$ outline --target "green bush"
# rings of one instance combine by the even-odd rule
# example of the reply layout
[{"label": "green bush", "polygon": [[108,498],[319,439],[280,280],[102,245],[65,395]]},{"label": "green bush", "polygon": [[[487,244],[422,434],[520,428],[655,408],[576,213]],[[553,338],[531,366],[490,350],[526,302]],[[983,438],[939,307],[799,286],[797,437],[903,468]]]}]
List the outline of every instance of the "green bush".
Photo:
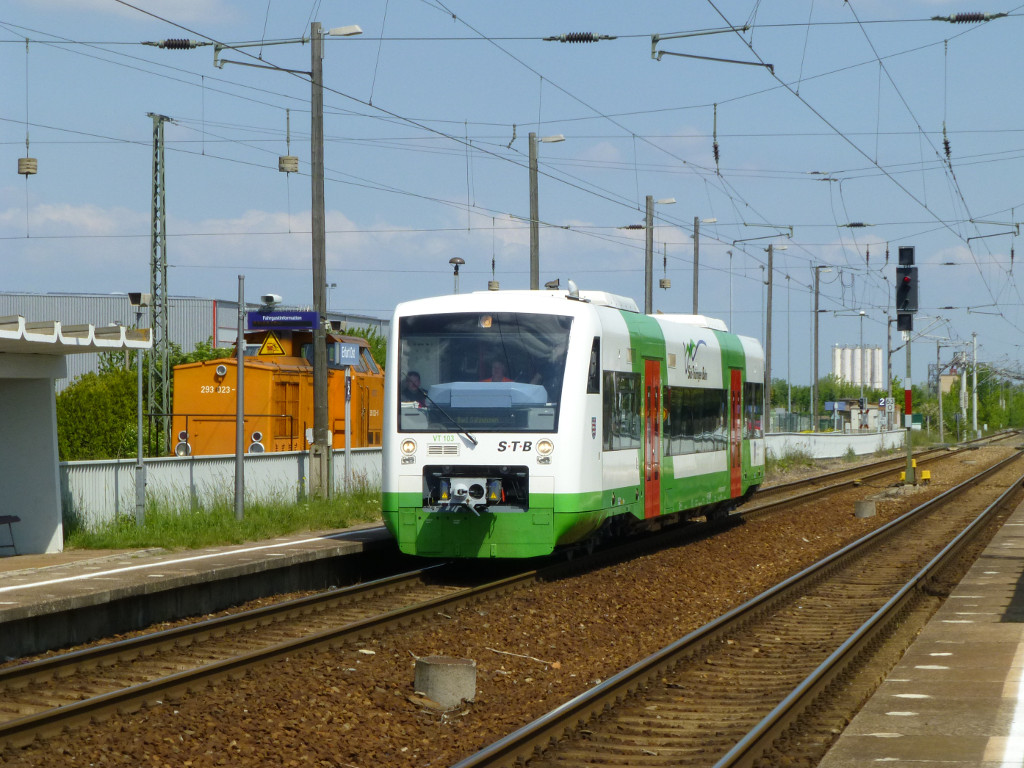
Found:
[{"label": "green bush", "polygon": [[133,370],[113,369],[101,374],[89,373],[82,376],[57,396],[56,403],[59,459],[63,461],[118,458],[134,454],[136,449],[136,374]]}]

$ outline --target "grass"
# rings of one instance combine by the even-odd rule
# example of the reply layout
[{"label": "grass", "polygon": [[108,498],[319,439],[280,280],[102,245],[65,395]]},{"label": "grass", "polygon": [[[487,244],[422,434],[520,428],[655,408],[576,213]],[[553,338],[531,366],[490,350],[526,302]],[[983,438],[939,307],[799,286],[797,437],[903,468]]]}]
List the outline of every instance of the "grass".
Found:
[{"label": "grass", "polygon": [[800,467],[810,467],[814,466],[814,460],[809,452],[799,449],[791,449],[779,457],[769,454],[766,460],[766,474],[769,476],[775,476],[785,474],[791,470]]},{"label": "grass", "polygon": [[232,497],[228,496],[204,508],[193,509],[161,500],[148,502],[143,525],[138,525],[131,514],[94,526],[85,526],[75,519],[65,520],[65,549],[129,549],[159,547],[167,549],[194,549],[209,546],[236,544],[269,539],[286,534],[344,528],[355,524],[380,520],[380,491],[376,488],[361,488],[348,494],[341,494],[330,500],[310,499],[300,502],[281,500],[260,501],[246,504],[242,521],[236,521]]}]

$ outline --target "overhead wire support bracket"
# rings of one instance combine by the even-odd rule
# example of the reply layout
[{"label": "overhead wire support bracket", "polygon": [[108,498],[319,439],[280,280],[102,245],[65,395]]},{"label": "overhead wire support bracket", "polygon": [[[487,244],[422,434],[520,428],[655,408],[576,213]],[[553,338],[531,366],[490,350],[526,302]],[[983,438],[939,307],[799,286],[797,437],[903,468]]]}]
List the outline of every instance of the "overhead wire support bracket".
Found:
[{"label": "overhead wire support bracket", "polygon": [[658,44],[664,40],[677,39],[733,32],[739,33],[747,31],[752,28],[748,25],[737,27],[718,28],[694,32],[676,33],[663,35],[655,34],[651,36],[651,58],[659,62],[666,55],[703,60],[765,67],[774,75],[774,64],[760,62],[739,60],[683,53],[657,50]]}]

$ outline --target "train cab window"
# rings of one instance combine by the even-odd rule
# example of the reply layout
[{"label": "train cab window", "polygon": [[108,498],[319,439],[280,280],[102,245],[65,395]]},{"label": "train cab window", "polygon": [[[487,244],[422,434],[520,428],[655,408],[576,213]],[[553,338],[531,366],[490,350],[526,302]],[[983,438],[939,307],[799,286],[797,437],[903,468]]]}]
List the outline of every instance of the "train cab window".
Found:
[{"label": "train cab window", "polygon": [[379,369],[368,348],[361,348],[361,355],[365,369],[369,371],[370,373],[375,374],[379,373]]},{"label": "train cab window", "polygon": [[[347,367],[351,367],[353,372],[364,373],[369,369],[362,352],[363,348],[353,343],[336,342],[328,341],[326,346],[327,356],[327,365],[329,369],[342,370]],[[314,357],[313,343],[304,343],[301,347],[301,356],[312,365]],[[354,356],[352,351],[352,347],[357,347]]]},{"label": "train cab window", "polygon": [[[412,316],[399,318],[398,370],[399,431],[501,431],[544,432],[557,430],[572,317],[546,314],[517,312],[462,312]],[[422,403],[401,392],[402,385],[414,371],[421,380],[418,389],[426,392]]]}]

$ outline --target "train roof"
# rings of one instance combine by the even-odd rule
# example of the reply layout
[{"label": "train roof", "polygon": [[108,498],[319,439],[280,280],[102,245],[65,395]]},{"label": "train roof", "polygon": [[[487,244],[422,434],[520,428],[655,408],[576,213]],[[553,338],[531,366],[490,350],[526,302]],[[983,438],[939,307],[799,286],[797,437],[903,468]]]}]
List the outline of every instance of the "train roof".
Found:
[{"label": "train roof", "polygon": [[[492,308],[495,303],[509,303],[517,309],[535,309],[542,312],[549,307],[544,301],[572,300],[598,307],[606,307],[639,314],[640,310],[633,299],[604,291],[580,290],[574,293],[566,290],[508,290],[504,291],[477,291],[457,296],[430,297],[401,303],[396,308],[396,314],[401,315],[422,312],[437,312],[439,307],[447,308],[455,304],[463,305],[487,302],[487,308]],[[664,313],[659,312],[651,316],[661,321],[682,324],[725,332],[729,332],[726,323],[720,319],[698,314]]]},{"label": "train roof", "polygon": [[659,320],[706,328],[725,332],[729,332],[727,325],[723,320],[702,315],[686,314],[657,314],[656,316]]}]

